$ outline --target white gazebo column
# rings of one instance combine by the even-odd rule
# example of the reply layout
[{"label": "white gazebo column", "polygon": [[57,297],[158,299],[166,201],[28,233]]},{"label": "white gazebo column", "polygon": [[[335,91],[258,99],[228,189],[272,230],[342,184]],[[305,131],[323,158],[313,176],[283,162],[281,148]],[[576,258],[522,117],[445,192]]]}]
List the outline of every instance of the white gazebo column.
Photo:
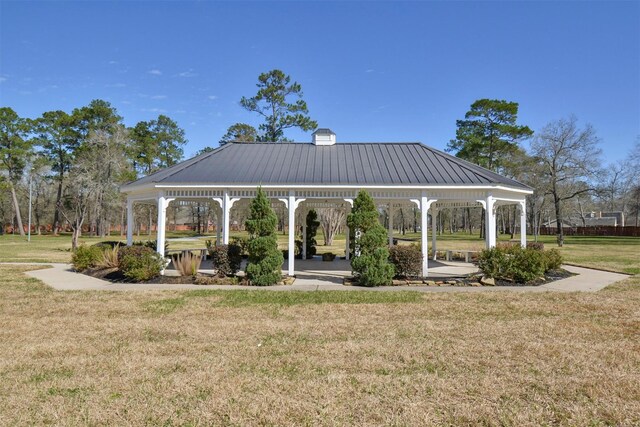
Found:
[{"label": "white gazebo column", "polygon": [[428,219],[427,214],[428,210],[427,199],[426,195],[423,191],[420,201],[421,217],[421,239],[422,261],[422,276],[427,278],[428,274],[428,232],[427,234],[428,226]]},{"label": "white gazebo column", "polygon": [[134,217],[133,204],[133,200],[128,198],[127,199],[127,246],[131,246],[133,242]]},{"label": "white gazebo column", "polygon": [[[166,217],[166,211],[169,204],[174,198],[167,198],[163,195],[158,197],[158,210],[157,233],[156,250],[163,259],[165,255]],[[164,269],[161,273],[164,274]]]},{"label": "white gazebo column", "polygon": [[295,249],[295,211],[296,207],[295,198],[295,194],[292,190],[289,195],[288,202],[288,245],[288,275],[293,277],[294,273]]},{"label": "white gazebo column", "polygon": [[496,229],[495,206],[495,200],[492,195],[488,195],[485,201],[485,230],[486,244],[487,248],[492,248],[496,246]]},{"label": "white gazebo column", "polygon": [[428,250],[428,213],[430,206],[437,200],[428,200],[426,191],[423,191],[420,200],[411,199],[418,205],[421,213],[421,240],[422,262],[422,277],[428,277],[428,263],[429,259]]},{"label": "white gazebo column", "polygon": [[233,205],[237,201],[241,199],[237,198],[231,198],[229,195],[229,191],[225,188],[224,193],[222,200],[223,222],[223,244],[228,246],[229,242],[230,222],[230,211]]},{"label": "white gazebo column", "polygon": [[388,206],[388,232],[389,246],[393,246],[393,217],[394,213],[393,204],[391,201]]},{"label": "white gazebo column", "polygon": [[278,199],[284,202],[288,210],[288,276],[294,276],[295,272],[294,268],[295,254],[295,211],[299,204],[305,200],[304,198],[296,200],[294,191],[290,190],[288,199]]},{"label": "white gazebo column", "polygon": [[437,218],[438,212],[437,208],[433,207],[435,208],[431,208],[431,212],[432,234],[432,256],[433,260],[437,260],[437,252],[436,254],[437,249],[436,245],[437,225]]},{"label": "white gazebo column", "polygon": [[520,221],[521,237],[520,235],[521,241],[521,246],[525,249],[527,244],[526,223],[526,200],[524,200],[519,203],[520,207]]}]

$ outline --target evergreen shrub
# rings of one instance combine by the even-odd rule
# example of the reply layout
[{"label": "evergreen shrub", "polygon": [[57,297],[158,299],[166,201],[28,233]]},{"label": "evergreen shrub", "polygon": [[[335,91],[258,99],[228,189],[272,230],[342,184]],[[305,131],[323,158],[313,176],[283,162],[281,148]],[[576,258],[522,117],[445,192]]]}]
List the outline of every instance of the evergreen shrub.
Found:
[{"label": "evergreen shrub", "polygon": [[[355,255],[351,261],[351,265],[359,284],[363,286],[382,286],[390,284],[395,273],[394,267],[389,261],[389,250],[387,246],[387,232],[378,220],[378,213],[373,200],[367,192],[362,189],[354,201],[352,212],[348,215],[347,222],[353,232]],[[360,234],[359,238],[355,238],[358,232]]]},{"label": "evergreen shrub", "polygon": [[525,283],[544,276],[544,274],[550,270],[559,269],[563,259],[557,250],[551,250],[543,251],[539,249],[528,247],[523,249],[521,246],[515,245],[510,246],[500,246],[484,250],[480,253],[478,261],[479,268],[485,276],[512,281],[519,283]]},{"label": "evergreen shrub", "polygon": [[235,274],[240,268],[242,260],[242,250],[240,246],[235,244],[214,246],[209,249],[209,252],[218,276],[223,277]]},{"label": "evergreen shrub", "polygon": [[563,262],[563,259],[560,253],[557,249],[551,249],[543,252],[545,257],[546,271],[555,270],[559,270]]},{"label": "evergreen shrub", "polygon": [[103,249],[98,246],[90,246],[80,245],[74,252],[72,256],[72,264],[76,271],[83,271],[89,268],[95,267],[102,259],[103,255]]},{"label": "evergreen shrub", "polygon": [[283,263],[283,256],[277,245],[277,217],[270,205],[269,201],[260,186],[258,187],[257,196],[250,202],[250,214],[245,224],[249,233],[248,250],[249,256],[246,271],[247,277],[252,285],[261,286],[273,285],[279,282],[281,278],[281,267]]},{"label": "evergreen shrub", "polygon": [[317,220],[318,216],[316,211],[312,209],[308,212],[305,220],[306,222],[306,255],[307,259],[311,259],[317,252],[317,245],[316,236],[319,225],[320,227],[320,222]]},{"label": "evergreen shrub", "polygon": [[390,257],[389,258],[395,268],[396,276],[401,277],[416,277],[421,275],[422,271],[422,253],[420,248],[414,245],[396,245],[389,248]]},{"label": "evergreen shrub", "polygon": [[143,246],[127,246],[119,248],[118,255],[120,269],[125,277],[134,282],[140,282],[149,280],[159,275],[165,266],[165,261],[159,254],[149,247]]}]

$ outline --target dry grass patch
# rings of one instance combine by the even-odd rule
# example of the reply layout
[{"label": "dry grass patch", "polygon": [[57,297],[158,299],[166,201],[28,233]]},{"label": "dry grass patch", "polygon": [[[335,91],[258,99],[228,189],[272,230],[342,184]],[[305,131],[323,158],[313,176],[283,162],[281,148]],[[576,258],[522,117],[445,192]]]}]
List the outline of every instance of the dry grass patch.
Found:
[{"label": "dry grass patch", "polygon": [[528,293],[430,294],[374,292],[299,293],[260,291],[53,292],[37,281],[23,277],[22,268],[0,267],[0,424],[115,425],[505,425],[638,425],[640,416],[640,276],[595,294]]}]

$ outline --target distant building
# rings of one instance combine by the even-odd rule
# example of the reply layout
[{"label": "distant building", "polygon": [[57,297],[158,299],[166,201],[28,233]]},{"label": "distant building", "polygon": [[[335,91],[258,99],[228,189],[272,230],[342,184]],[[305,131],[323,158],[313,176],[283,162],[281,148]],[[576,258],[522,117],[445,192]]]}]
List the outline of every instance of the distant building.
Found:
[{"label": "distant building", "polygon": [[598,226],[623,226],[625,225],[623,212],[590,212],[585,219],[585,223],[587,227]]}]

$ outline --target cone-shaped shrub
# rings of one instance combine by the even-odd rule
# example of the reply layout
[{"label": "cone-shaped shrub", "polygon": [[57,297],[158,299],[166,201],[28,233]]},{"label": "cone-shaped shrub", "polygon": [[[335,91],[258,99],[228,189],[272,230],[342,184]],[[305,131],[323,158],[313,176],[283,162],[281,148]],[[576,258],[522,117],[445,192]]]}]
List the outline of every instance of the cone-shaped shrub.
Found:
[{"label": "cone-shaped shrub", "polygon": [[283,261],[282,252],[278,249],[276,232],[277,217],[270,205],[269,201],[260,186],[258,187],[257,196],[250,202],[250,215],[245,224],[246,228],[249,233],[248,250],[249,255],[246,270],[247,277],[252,285],[261,286],[266,286],[278,283],[281,278],[281,268]]},{"label": "cone-shaped shrub", "polygon": [[352,259],[351,264],[359,283],[364,286],[380,286],[390,284],[395,273],[394,267],[389,261],[389,251],[387,245],[387,233],[383,226],[378,222],[378,212],[370,195],[363,189],[354,201],[353,209],[346,220],[354,236],[359,232],[360,237],[354,240],[354,247],[358,255]]},{"label": "cone-shaped shrub", "polygon": [[311,209],[308,213],[306,217],[306,254],[307,258],[312,258],[317,252],[316,248],[317,242],[315,238],[320,222],[317,220],[318,216],[315,210]]}]

